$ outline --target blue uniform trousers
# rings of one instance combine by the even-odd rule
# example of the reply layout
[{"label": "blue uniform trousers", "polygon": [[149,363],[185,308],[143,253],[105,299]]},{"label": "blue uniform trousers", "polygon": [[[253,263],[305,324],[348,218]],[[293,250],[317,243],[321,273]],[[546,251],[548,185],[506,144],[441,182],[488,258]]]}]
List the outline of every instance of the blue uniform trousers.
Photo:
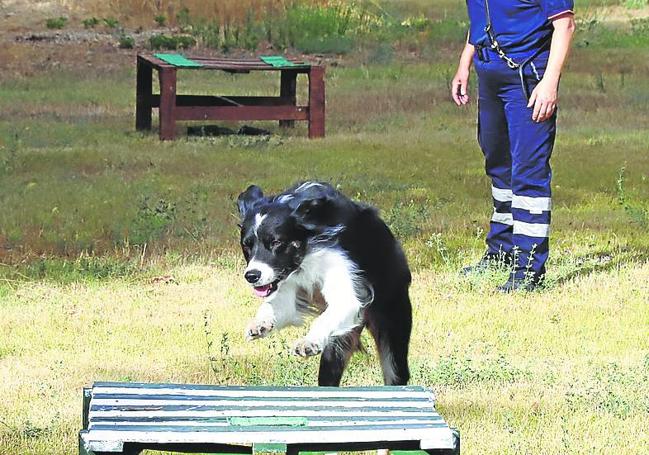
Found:
[{"label": "blue uniform trousers", "polygon": [[[536,280],[544,275],[549,252],[549,229],[551,213],[551,176],[550,159],[555,139],[556,113],[549,120],[539,123],[532,121],[532,108],[527,108],[527,100],[521,86],[518,71],[511,69],[494,53],[486,48],[477,53],[475,64],[479,86],[478,109],[478,140],[485,156],[486,172],[491,179],[494,209],[487,238],[488,252],[492,254],[509,253],[514,260],[515,279],[530,277]],[[543,75],[547,60],[547,52],[536,60],[524,71],[530,94]]]}]

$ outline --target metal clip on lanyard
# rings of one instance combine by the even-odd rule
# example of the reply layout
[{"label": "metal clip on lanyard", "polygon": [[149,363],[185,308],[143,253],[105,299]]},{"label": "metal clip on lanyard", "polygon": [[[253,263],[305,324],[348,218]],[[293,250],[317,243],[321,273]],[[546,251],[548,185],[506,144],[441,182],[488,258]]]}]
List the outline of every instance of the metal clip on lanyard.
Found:
[{"label": "metal clip on lanyard", "polygon": [[539,54],[545,50],[551,39],[549,38],[529,57],[521,63],[518,63],[508,56],[499,44],[495,36],[491,20],[488,0],[484,0],[486,17],[486,24],[485,31],[489,39],[491,49],[495,51],[499,57],[506,63],[508,67],[514,70],[518,70],[521,87],[527,100],[530,96],[529,89],[525,80],[524,73],[524,68],[530,64]]}]

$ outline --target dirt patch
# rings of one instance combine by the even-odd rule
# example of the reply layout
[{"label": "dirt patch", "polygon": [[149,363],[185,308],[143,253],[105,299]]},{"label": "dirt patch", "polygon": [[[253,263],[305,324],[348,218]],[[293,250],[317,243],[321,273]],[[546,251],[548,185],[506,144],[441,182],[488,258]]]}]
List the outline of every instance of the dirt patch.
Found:
[{"label": "dirt patch", "polygon": [[0,28],[0,34],[4,34],[4,32],[18,32],[44,28],[44,23],[47,18],[57,17],[63,15],[67,15],[71,12],[60,1],[42,0],[0,0],[0,17],[3,22],[3,27]]},{"label": "dirt patch", "polygon": [[135,61],[136,50],[121,50],[111,43],[97,42],[78,43],[67,45],[59,42],[37,41],[31,41],[21,42],[11,41],[0,47],[0,80],[8,80],[42,74],[52,70],[63,69],[104,74],[119,70],[131,64]]}]

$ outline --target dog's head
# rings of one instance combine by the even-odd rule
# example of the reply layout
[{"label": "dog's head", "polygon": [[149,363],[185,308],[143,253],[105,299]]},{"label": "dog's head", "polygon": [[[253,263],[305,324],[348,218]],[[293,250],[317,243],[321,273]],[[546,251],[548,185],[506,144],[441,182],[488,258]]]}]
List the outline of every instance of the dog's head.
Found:
[{"label": "dog's head", "polygon": [[241,219],[241,247],[247,263],[244,276],[259,297],[267,297],[276,291],[283,281],[299,268],[310,246],[317,241],[323,230],[331,233],[331,227],[322,222],[322,217],[326,216],[331,200],[329,194],[308,192],[284,193],[276,197],[265,197],[261,189],[253,185],[239,195],[238,206]]}]

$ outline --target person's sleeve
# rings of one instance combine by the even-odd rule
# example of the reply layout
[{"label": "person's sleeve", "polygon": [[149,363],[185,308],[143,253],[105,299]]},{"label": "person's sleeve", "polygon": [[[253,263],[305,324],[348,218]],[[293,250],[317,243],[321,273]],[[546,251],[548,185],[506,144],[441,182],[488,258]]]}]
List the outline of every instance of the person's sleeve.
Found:
[{"label": "person's sleeve", "polygon": [[550,20],[556,18],[565,14],[572,14],[574,10],[574,0],[541,0],[541,6],[546,17]]}]

